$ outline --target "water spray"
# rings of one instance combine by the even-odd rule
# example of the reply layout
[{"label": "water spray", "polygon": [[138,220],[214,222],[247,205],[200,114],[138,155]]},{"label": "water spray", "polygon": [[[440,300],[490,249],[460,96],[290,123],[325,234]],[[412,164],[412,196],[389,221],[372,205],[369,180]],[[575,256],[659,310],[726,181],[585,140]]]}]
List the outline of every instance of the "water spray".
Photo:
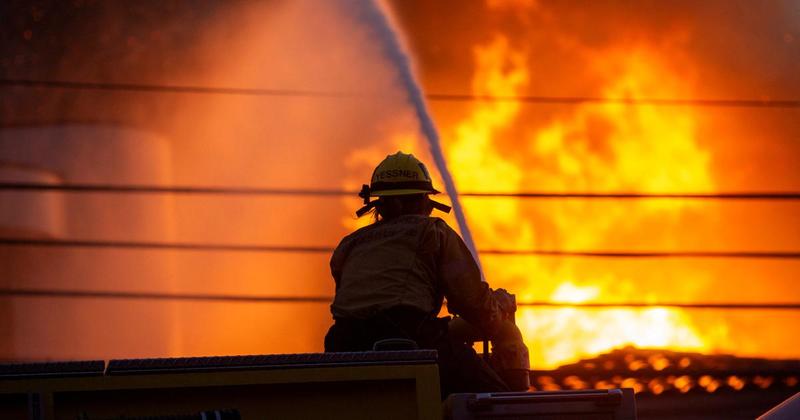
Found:
[{"label": "water spray", "polygon": [[[473,256],[479,267],[481,266],[479,256],[463,211],[454,182],[450,173],[441,147],[439,135],[435,125],[429,113],[421,90],[411,68],[410,61],[389,21],[374,0],[363,2],[364,6],[360,8],[366,21],[371,24],[376,34],[384,46],[384,52],[390,60],[396,65],[402,84],[406,88],[410,102],[413,106],[419,121],[422,132],[428,142],[435,163],[442,176],[446,192],[450,196],[454,213],[464,241]],[[480,273],[483,277],[483,269]]]}]

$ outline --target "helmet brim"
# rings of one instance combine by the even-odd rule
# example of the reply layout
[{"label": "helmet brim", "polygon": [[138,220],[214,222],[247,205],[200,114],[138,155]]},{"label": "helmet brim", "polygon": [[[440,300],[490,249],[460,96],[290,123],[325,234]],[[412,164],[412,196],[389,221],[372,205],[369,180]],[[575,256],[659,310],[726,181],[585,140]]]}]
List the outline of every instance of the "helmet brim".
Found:
[{"label": "helmet brim", "polygon": [[388,196],[413,195],[411,194],[436,194],[440,193],[439,191],[434,189],[430,190],[416,189],[395,189],[391,190],[385,190],[371,191],[369,195],[377,197]]}]

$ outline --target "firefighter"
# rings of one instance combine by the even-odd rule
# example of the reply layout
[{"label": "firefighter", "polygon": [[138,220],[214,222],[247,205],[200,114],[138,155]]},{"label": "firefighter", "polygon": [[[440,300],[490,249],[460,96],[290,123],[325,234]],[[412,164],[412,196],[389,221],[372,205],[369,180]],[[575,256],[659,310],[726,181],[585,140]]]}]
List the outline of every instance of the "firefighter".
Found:
[{"label": "firefighter", "polygon": [[[453,392],[492,392],[528,389],[529,377],[528,352],[518,328],[513,324],[514,298],[503,289],[492,290],[482,279],[479,267],[459,235],[440,218],[430,217],[433,209],[449,212],[450,207],[430,199],[429,195],[438,193],[424,164],[412,155],[398,152],[385,158],[374,170],[370,185],[364,185],[360,195],[365,205],[355,213],[360,217],[372,213],[375,222],[344,237],[333,253],[330,264],[336,290],[331,309],[334,321],[325,338],[325,352],[372,350],[375,343],[386,339],[399,338],[413,340],[420,348],[437,349],[443,397]],[[472,341],[487,338],[492,340],[492,356],[488,364],[472,349]],[[449,312],[458,317],[437,317],[445,297]]]}]

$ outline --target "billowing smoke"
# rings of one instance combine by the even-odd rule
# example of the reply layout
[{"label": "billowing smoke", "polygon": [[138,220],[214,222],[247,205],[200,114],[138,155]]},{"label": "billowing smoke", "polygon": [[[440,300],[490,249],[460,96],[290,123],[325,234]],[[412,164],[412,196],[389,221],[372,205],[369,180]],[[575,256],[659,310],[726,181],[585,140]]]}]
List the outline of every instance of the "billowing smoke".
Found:
[{"label": "billowing smoke", "polygon": [[[221,87],[313,92],[325,95],[226,95],[125,90],[119,91],[3,87],[0,165],[11,166],[22,164],[55,172],[60,183],[145,184],[327,190],[355,189],[367,180],[377,160],[403,146],[429,160],[407,93],[374,28],[354,9],[369,5],[351,1],[200,2],[54,2],[31,5],[26,2],[6,2],[2,7],[5,35],[2,74],[5,78],[150,85]],[[0,358],[75,358],[320,351],[325,330],[331,321],[326,304],[135,301],[2,298],[17,345]],[[75,239],[333,247],[354,223],[353,211],[360,205],[358,197],[180,195],[176,196],[67,194],[66,229],[44,232],[45,236]],[[3,270],[3,287],[53,289],[288,296],[332,296],[327,253],[265,253],[147,250],[6,248],[2,258]],[[7,193],[13,201],[32,193]],[[27,140],[48,146],[31,146]]]}]

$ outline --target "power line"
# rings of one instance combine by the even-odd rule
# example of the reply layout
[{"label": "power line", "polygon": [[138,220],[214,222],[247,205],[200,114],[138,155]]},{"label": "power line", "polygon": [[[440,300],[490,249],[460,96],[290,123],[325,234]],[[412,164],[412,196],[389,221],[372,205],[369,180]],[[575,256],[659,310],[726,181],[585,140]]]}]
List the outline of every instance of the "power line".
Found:
[{"label": "power line", "polygon": [[[317,303],[330,304],[333,300],[333,296],[283,296],[177,293],[114,291],[18,289],[0,289],[0,296],[13,297],[58,298],[115,299],[190,301],[225,302],[242,303]],[[627,302],[605,303],[596,302],[574,303],[539,301],[517,302],[518,307],[530,307],[559,308],[570,307],[586,309],[638,308],[642,309],[657,308],[735,310],[800,310],[800,303],[677,303],[673,302],[655,303]]]},{"label": "power line", "polygon": [[[333,189],[291,189],[244,187],[173,186],[137,185],[102,184],[56,184],[8,182],[0,182],[0,190],[19,191],[51,191],[77,193],[119,193],[207,195],[285,195],[328,196],[357,196],[357,191]],[[788,191],[790,192],[734,192],[712,193],[639,193],[617,192],[600,193],[558,192],[468,192],[458,193],[463,197],[494,198],[551,199],[689,199],[712,200],[800,200],[800,192]]]},{"label": "power line", "polygon": [[526,307],[571,307],[583,309],[635,308],[643,308],[641,309],[656,308],[693,309],[741,310],[800,310],[800,303],[690,303],[680,303],[672,302],[656,303],[626,302],[619,303],[593,302],[573,303],[533,301],[529,302],[517,302],[517,306]]},{"label": "power line", "polygon": [[0,85],[9,86],[51,88],[85,90],[119,91],[136,92],[172,93],[185,94],[211,94],[253,96],[312,97],[327,97],[332,98],[355,97],[364,97],[375,96],[375,94],[371,95],[331,91],[317,91],[294,89],[233,88],[223,87],[211,87],[176,85],[161,85],[126,83],[77,82],[73,81],[51,80],[15,79],[5,79],[0,79]]},{"label": "power line", "polygon": [[329,253],[333,251],[331,247],[297,246],[251,245],[239,244],[184,243],[172,243],[141,241],[80,240],[42,239],[26,239],[0,238],[0,245],[11,246],[23,246],[69,248],[107,248],[169,250],[202,251],[262,252],[277,253]]},{"label": "power line", "polygon": [[320,196],[357,196],[358,191],[353,191],[326,189],[286,189],[264,188],[236,187],[175,186],[99,184],[54,184],[30,183],[0,182],[0,190],[33,191],[52,191],[82,193],[141,193],[164,194],[229,195],[297,195]]},{"label": "power line", "polygon": [[0,289],[0,296],[23,297],[75,298],[129,299],[148,300],[199,301],[224,302],[257,303],[332,303],[333,297],[327,296],[271,296],[202,294],[192,293],[187,294],[147,292],[111,291],[47,290],[25,289]]},{"label": "power line", "polygon": [[571,251],[549,250],[516,250],[486,249],[479,252],[483,255],[522,256],[530,255],[556,257],[580,257],[603,258],[718,258],[741,259],[800,259],[800,252],[752,251]]},{"label": "power line", "polygon": [[[496,101],[544,104],[564,104],[568,105],[589,104],[611,104],[634,105],[717,107],[764,108],[800,108],[800,100],[744,99],[677,99],[655,98],[610,98],[586,96],[535,96],[531,95],[507,96],[431,93],[424,96],[430,101],[455,102]],[[340,98],[373,98],[383,96],[379,93],[364,93],[294,89],[279,89],[212,87],[177,85],[158,85],[150,84],[83,82],[56,80],[11,79],[0,79],[0,85],[8,86],[92,90],[140,92],[158,92],[188,94],[213,94],[253,96],[302,97]]]},{"label": "power line", "polygon": [[620,192],[598,193],[584,193],[570,192],[562,193],[540,192],[520,192],[516,193],[488,192],[467,192],[458,194],[466,197],[507,198],[543,198],[566,199],[691,199],[714,200],[800,200],[800,192],[734,192],[712,193],[636,193]]},{"label": "power line", "polygon": [[[72,248],[104,248],[203,251],[263,252],[276,253],[329,253],[333,251],[332,247],[314,246],[261,245],[197,243],[174,243],[139,241],[42,239],[41,239],[0,238],[0,246],[18,246]],[[512,256],[582,257],[603,258],[725,258],[748,259],[800,259],[800,252],[720,251],[578,251],[556,250],[518,250],[484,249],[478,251],[483,255]]]},{"label": "power line", "polygon": [[800,108],[800,100],[782,100],[726,99],[678,99],[656,98],[633,98],[629,97],[617,98],[612,98],[585,96],[532,96],[528,95],[514,96],[475,95],[457,94],[434,94],[425,95],[428,100],[435,101],[467,102],[478,101],[535,103],[540,104],[564,104],[569,105],[596,104],[640,105],[663,106],[723,107],[750,108]]}]

